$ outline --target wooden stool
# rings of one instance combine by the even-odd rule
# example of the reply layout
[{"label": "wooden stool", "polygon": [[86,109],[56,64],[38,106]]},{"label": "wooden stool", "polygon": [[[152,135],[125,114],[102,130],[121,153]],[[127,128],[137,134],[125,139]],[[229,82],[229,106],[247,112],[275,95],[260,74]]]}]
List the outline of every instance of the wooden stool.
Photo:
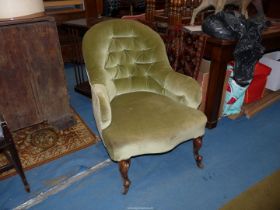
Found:
[{"label": "wooden stool", "polygon": [[12,135],[8,127],[6,122],[1,114],[0,115],[0,150],[1,154],[3,152],[7,158],[9,162],[9,163],[5,165],[0,167],[0,173],[7,171],[13,168],[15,168],[15,169],[20,176],[27,192],[30,192],[30,188],[25,176],[19,157],[14,143]]}]

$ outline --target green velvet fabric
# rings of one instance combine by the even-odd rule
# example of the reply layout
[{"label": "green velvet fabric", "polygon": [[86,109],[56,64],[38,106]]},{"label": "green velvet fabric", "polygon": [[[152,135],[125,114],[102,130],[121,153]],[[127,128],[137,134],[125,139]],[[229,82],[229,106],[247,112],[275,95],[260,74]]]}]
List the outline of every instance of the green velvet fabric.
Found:
[{"label": "green velvet fabric", "polygon": [[121,20],[119,19],[102,22],[92,27],[85,35],[83,41],[83,54],[85,61],[92,92],[93,109],[98,129],[111,158],[116,161],[127,159],[134,156],[143,154],[165,152],[170,150],[183,141],[203,135],[206,121],[205,115],[196,109],[199,105],[201,101],[201,92],[200,87],[196,81],[191,78],[173,71],[169,64],[164,44],[159,35],[148,27],[136,21],[130,20]]},{"label": "green velvet fabric", "polygon": [[111,101],[112,113],[112,122],[103,132],[103,137],[110,156],[116,160],[127,159],[132,156],[150,153],[158,153],[167,151],[179,144],[184,140],[203,135],[205,126],[205,119],[204,114],[197,110],[184,105],[173,100],[165,96],[149,92],[133,92],[118,96]]}]

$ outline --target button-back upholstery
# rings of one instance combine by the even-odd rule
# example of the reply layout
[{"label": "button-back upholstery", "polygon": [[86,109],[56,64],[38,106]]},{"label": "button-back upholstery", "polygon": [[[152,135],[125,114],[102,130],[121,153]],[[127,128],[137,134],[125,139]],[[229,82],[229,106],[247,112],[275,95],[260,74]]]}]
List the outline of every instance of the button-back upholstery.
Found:
[{"label": "button-back upholstery", "polygon": [[115,20],[105,21],[95,25],[86,33],[83,39],[83,54],[92,91],[92,98],[94,114],[98,129],[111,158],[116,161],[127,159],[133,156],[150,153],[167,152],[183,141],[203,135],[206,121],[204,114],[196,110],[201,101],[201,92],[200,87],[196,81],[190,77],[174,72],[169,64],[164,44],[162,40],[158,34],[148,27],[141,23],[133,20],[125,20],[117,19]]}]

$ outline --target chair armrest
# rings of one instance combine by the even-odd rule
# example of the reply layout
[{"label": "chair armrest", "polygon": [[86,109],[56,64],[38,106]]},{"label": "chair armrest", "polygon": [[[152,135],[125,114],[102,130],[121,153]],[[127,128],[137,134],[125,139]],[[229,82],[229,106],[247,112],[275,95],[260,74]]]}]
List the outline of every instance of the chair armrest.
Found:
[{"label": "chair armrest", "polygon": [[197,81],[190,77],[176,72],[175,71],[171,71],[167,76],[164,83],[165,92],[165,96],[166,95],[174,99],[179,102],[183,103],[190,107],[194,108],[198,108],[201,102],[202,97],[202,93],[201,88]]},{"label": "chair armrest", "polygon": [[105,86],[101,84],[93,84],[95,85],[91,85],[92,98],[93,110],[94,115],[98,130],[99,130],[100,135],[102,135],[102,130],[103,130],[110,125],[112,116],[111,115],[111,111],[110,100],[108,95],[107,90]]}]

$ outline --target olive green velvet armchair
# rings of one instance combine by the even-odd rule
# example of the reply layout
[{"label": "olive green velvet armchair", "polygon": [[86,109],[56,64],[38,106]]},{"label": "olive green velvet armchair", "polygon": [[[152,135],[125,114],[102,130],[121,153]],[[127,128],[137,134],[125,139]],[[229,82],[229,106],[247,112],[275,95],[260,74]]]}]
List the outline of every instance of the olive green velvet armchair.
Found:
[{"label": "olive green velvet armchair", "polygon": [[102,22],[92,27],[85,35],[83,39],[83,53],[92,93],[93,112],[100,135],[111,159],[118,162],[124,185],[124,195],[128,191],[130,184],[128,173],[131,158],[140,155],[156,153],[163,153],[171,150],[182,142],[192,139],[194,147],[194,154],[197,165],[202,168],[202,157],[198,152],[202,144],[202,137],[205,131],[206,117],[202,112],[197,110],[201,100],[201,90],[197,82],[192,78],[173,71],[168,60],[164,44],[159,35],[147,26],[137,21],[116,19]]}]

